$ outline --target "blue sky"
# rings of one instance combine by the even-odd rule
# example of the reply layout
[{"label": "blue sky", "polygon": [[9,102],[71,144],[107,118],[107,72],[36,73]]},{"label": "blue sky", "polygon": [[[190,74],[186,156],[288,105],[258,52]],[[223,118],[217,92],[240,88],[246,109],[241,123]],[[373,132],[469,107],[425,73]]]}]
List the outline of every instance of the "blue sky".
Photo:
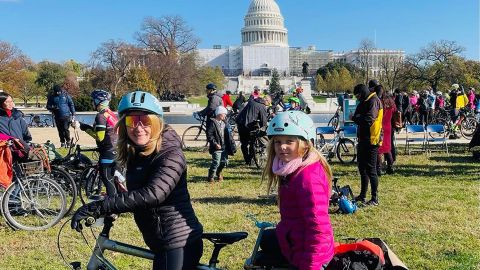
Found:
[{"label": "blue sky", "polygon": [[[91,53],[98,48],[101,43],[112,39],[135,43],[134,33],[139,30],[143,19],[148,16],[159,17],[163,15],[181,15],[202,41],[199,48],[211,48],[213,44],[228,45],[237,45],[241,44],[240,33],[250,0],[52,0],[0,0],[0,40],[14,44],[35,61],[48,60],[59,62],[71,59],[84,63],[89,59]],[[327,49],[337,51],[346,51],[357,48],[361,40],[365,38],[376,39],[377,48],[392,49],[404,49],[408,55],[414,53],[431,42],[443,39],[455,41],[466,49],[463,55],[469,59],[480,60],[479,34],[479,0],[277,0],[289,31],[289,45],[299,47],[315,45],[317,49]]]}]

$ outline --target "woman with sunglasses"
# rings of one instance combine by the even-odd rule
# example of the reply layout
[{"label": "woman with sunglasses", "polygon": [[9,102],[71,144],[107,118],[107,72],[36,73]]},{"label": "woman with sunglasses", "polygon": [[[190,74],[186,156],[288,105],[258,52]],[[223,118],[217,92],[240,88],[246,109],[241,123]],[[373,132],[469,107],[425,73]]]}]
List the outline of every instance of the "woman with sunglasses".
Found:
[{"label": "woman with sunglasses", "polygon": [[186,162],[181,145],[181,139],[171,127],[164,125],[162,108],[158,100],[151,94],[141,91],[134,91],[123,96],[119,104],[118,140],[117,144],[118,156],[117,161],[127,168],[126,179],[128,191],[107,197],[101,201],[93,202],[79,208],[72,219],[72,228],[78,230],[82,229],[81,221],[89,217],[97,218],[107,214],[117,214],[127,212],[133,212],[136,223],[139,228],[148,247],[156,254],[153,264],[153,269],[160,270],[194,269],[202,256],[203,248],[201,237],[203,231],[202,226],[198,220],[192,207],[187,187]]}]

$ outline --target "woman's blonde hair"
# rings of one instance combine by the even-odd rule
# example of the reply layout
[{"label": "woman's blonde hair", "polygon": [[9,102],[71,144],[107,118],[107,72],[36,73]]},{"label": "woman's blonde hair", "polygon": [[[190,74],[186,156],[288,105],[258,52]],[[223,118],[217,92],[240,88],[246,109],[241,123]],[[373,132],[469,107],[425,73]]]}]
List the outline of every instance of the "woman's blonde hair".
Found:
[{"label": "woman's blonde hair", "polygon": [[141,156],[148,156],[154,153],[158,153],[160,150],[162,139],[161,135],[164,129],[164,124],[162,118],[156,115],[150,114],[148,115],[151,120],[151,137],[149,142],[143,148],[137,147],[132,143],[128,136],[127,129],[125,122],[125,114],[120,118],[115,127],[118,133],[117,148],[117,160],[120,164],[122,166],[126,167],[129,162],[130,158],[135,156],[137,152]]},{"label": "woman's blonde hair", "polygon": [[[311,153],[315,155],[318,159],[322,166],[328,179],[329,187],[331,190],[333,176],[331,168],[328,163],[324,156],[316,149],[311,141],[307,141],[300,138],[296,137],[299,145],[298,150],[298,156],[305,158]],[[262,176],[262,182],[266,179],[268,180],[267,185],[267,193],[271,192],[272,188],[279,188],[279,176],[273,173],[273,161],[275,157],[274,141],[275,135],[269,141],[267,151],[267,161]]]}]

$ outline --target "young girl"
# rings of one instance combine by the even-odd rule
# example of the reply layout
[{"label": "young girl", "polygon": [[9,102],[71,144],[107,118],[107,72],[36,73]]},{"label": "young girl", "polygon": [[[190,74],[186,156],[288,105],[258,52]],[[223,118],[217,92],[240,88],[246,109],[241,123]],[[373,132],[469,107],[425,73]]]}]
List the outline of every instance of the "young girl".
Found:
[{"label": "young girl", "polygon": [[333,232],[328,212],[331,184],[332,172],[324,157],[312,146],[316,136],[314,124],[310,117],[299,111],[289,111],[276,114],[267,129],[267,134],[270,138],[267,163],[262,179],[268,179],[268,191],[274,186],[278,187],[279,204],[281,219],[276,228],[275,235],[282,254],[289,264],[301,270],[314,270],[322,269],[327,265],[334,255],[334,243]]}]

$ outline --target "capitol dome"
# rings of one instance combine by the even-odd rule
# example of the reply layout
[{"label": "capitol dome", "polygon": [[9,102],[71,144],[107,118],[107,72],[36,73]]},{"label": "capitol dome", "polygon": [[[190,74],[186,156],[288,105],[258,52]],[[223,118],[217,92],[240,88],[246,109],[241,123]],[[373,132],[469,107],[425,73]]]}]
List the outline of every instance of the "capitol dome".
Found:
[{"label": "capitol dome", "polygon": [[256,45],[267,46],[288,47],[288,32],[284,25],[284,20],[279,7],[275,0],[253,0],[250,5],[244,20],[246,25],[241,29],[242,39],[242,45],[247,46]]}]

